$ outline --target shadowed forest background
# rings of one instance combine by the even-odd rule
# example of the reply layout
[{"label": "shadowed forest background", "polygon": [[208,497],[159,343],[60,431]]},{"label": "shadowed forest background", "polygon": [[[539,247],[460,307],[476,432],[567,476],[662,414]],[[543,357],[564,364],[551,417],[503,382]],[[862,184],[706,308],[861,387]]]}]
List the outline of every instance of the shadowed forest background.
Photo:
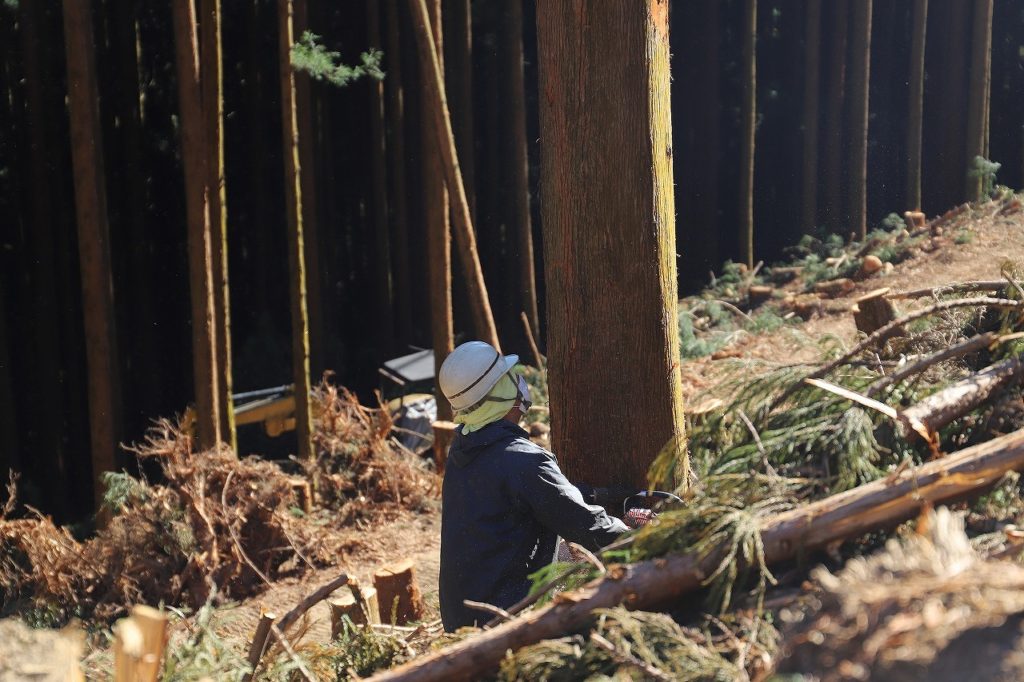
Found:
[{"label": "shadowed forest background", "polygon": [[[972,198],[969,172],[977,155],[999,163],[998,182],[1024,187],[1024,11],[1016,1],[930,0],[922,36],[913,0],[874,1],[868,31],[856,31],[863,0],[758,2],[754,33],[744,17],[745,0],[693,0],[670,5],[672,143],[680,295],[706,283],[725,261],[771,262],[804,234],[862,234],[892,213],[917,208],[930,215]],[[307,28],[349,65],[372,47],[382,50],[383,81],[364,78],[341,88],[296,72],[312,377],[329,370],[366,400],[380,383],[376,368],[387,358],[432,345],[424,197],[423,82],[405,2],[340,2],[296,2],[296,38]],[[64,520],[74,519],[93,506],[88,395],[80,249],[69,116],[65,21],[56,1],[5,0],[0,7],[0,469],[20,469],[22,500]],[[90,3],[102,158],[112,288],[116,441],[136,442],[154,417],[180,413],[194,398],[186,194],[176,46],[170,3],[105,0]],[[446,88],[484,275],[505,352],[526,352],[521,312],[537,308],[536,329],[543,347],[545,298],[539,171],[537,36],[534,2],[522,2],[521,23],[510,16],[511,2],[442,2]],[[233,392],[240,393],[293,381],[281,78],[277,2],[225,2],[222,9],[224,195]],[[474,335],[463,271],[452,265],[455,332]],[[921,115],[913,114],[914,36],[924,37]],[[524,276],[522,231],[531,234],[536,287]],[[753,123],[753,188],[744,176],[744,133]],[[753,250],[744,246],[747,207],[752,215]],[[867,88],[867,121],[858,115],[859,87]],[[920,156],[912,153],[916,122],[920,122]],[[525,187],[516,164],[526,154]],[[866,175],[855,163],[866,149]],[[745,47],[756,33],[754,60]],[[129,458],[118,453],[116,466],[129,466]]]}]

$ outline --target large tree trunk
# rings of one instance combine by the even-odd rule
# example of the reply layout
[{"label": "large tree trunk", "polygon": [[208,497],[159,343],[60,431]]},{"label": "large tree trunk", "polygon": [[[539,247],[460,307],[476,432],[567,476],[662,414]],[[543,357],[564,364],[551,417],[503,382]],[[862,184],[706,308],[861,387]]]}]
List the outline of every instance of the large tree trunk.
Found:
[{"label": "large tree trunk", "polygon": [[292,334],[292,364],[294,388],[298,458],[305,460],[313,457],[310,371],[309,328],[306,294],[305,256],[300,169],[299,164],[297,118],[295,103],[295,82],[290,60],[290,50],[294,42],[292,0],[278,0],[280,89],[281,96],[285,191],[288,234],[289,287]]},{"label": "large tree trunk", "polygon": [[401,62],[400,17],[396,0],[385,0],[386,18],[386,44],[385,55],[387,76],[384,81],[387,104],[388,132],[387,150],[390,175],[389,196],[393,262],[395,305],[395,327],[398,339],[404,343],[412,338],[412,317],[409,269],[409,255],[407,214],[405,141],[404,126],[404,95]]},{"label": "large tree trunk", "polygon": [[[394,302],[391,263],[386,171],[387,155],[385,132],[384,87],[382,81],[372,80],[368,83],[369,95],[370,141],[372,146],[370,162],[371,168],[375,266],[376,311],[378,346],[382,351],[389,352],[395,345],[393,307]],[[380,0],[370,0],[367,7],[367,39],[370,47],[382,48],[380,25]]]},{"label": "large tree trunk", "polygon": [[829,3],[830,17],[830,27],[829,53],[825,110],[824,165],[822,171],[823,199],[822,218],[829,231],[839,233],[847,225],[842,215],[843,187],[842,175],[844,146],[843,105],[845,94],[846,64],[846,52],[849,8],[847,0],[835,0]]},{"label": "large tree trunk", "polygon": [[867,161],[871,28],[872,0],[854,0],[852,5],[851,28],[850,96],[847,100],[850,106],[848,138],[850,142],[849,158],[849,229],[861,240],[867,235]]},{"label": "large tree trunk", "polygon": [[921,192],[923,105],[925,48],[928,7],[928,0],[914,0],[911,31],[911,53],[908,128],[907,177],[907,196],[908,208],[915,211],[921,211]]},{"label": "large tree trunk", "polygon": [[754,218],[753,214],[754,200],[753,196],[756,117],[756,48],[757,26],[757,0],[745,0],[743,32],[742,78],[743,92],[741,103],[741,136],[739,186],[739,232],[740,262],[744,263],[751,269],[754,263]]},{"label": "large tree trunk", "polygon": [[[451,239],[448,192],[444,181],[437,132],[432,116],[430,97],[422,97],[423,108],[420,117],[422,127],[421,142],[422,179],[427,240],[427,259],[430,297],[431,333],[435,363],[435,376],[439,376],[440,366],[454,348],[451,271]],[[429,24],[425,28],[432,33],[438,60],[443,57],[443,48],[440,0],[428,0]],[[443,397],[438,384],[438,420],[450,420],[452,416],[451,407]],[[423,58],[420,62],[422,79],[426,83],[434,79],[433,69]],[[413,24],[421,21],[420,14],[413,12]]]},{"label": "large tree trunk", "polygon": [[[977,495],[999,481],[1007,472],[1024,470],[1024,432],[1018,431],[952,455],[763,520],[760,528],[764,561],[767,565],[806,556],[809,552],[908,520],[927,506],[954,502]],[[561,600],[495,628],[371,678],[375,682],[449,682],[479,678],[497,666],[508,651],[579,630],[593,620],[593,610],[625,604],[631,609],[645,609],[670,604],[705,585],[706,579],[720,563],[729,547],[722,545],[702,556],[695,553],[665,557],[609,572],[605,578],[586,585],[573,593],[573,598]]]},{"label": "large tree trunk", "polygon": [[522,308],[534,333],[540,335],[540,320],[538,310],[528,175],[528,161],[522,33],[523,29],[522,0],[512,0],[507,7],[507,13],[500,27],[499,55],[506,60],[505,67],[498,72],[503,74],[501,81],[505,86],[504,104],[507,108],[508,122],[507,135],[507,162],[511,177],[509,215],[512,219],[512,227],[517,233],[519,276],[519,298],[522,302]]},{"label": "large tree trunk", "polygon": [[617,3],[596,0],[580,3],[548,2],[537,4],[542,149],[541,186],[547,300],[549,380],[554,446],[570,479],[595,483],[645,484],[648,466],[663,446],[685,448],[679,357],[669,81],[668,8],[666,0],[639,0]]},{"label": "large tree trunk", "polygon": [[976,157],[986,157],[988,118],[988,104],[990,92],[993,0],[974,0],[973,5],[971,48],[971,57],[967,117],[966,150],[967,170],[965,196],[968,201],[976,201],[981,198],[983,189],[983,179],[979,174],[972,172],[975,167],[974,161]]},{"label": "large tree trunk", "polygon": [[804,234],[809,234],[816,228],[819,177],[818,156],[820,82],[822,5],[822,0],[808,0],[806,8],[803,109],[802,190],[802,210],[801,227]]},{"label": "large tree trunk", "polygon": [[211,266],[213,278],[214,316],[220,438],[234,449],[237,445],[232,397],[232,371],[228,261],[227,224],[224,160],[222,33],[220,0],[200,0],[201,14],[200,20],[201,48],[200,78],[206,135],[208,212],[211,231]]},{"label": "large tree trunk", "polygon": [[480,338],[499,349],[500,345],[480,264],[476,241],[467,201],[449,116],[443,78],[443,69],[439,61],[440,51],[436,49],[433,37],[434,31],[429,30],[428,10],[424,0],[409,0],[420,58],[423,68],[425,115],[429,115],[433,124],[437,150],[441,158],[445,181],[453,195],[451,203],[456,230],[456,241],[466,280],[475,327]]},{"label": "large tree trunk", "polygon": [[212,238],[209,218],[206,174],[205,141],[199,77],[199,53],[195,11],[191,2],[175,2],[172,7],[173,11],[179,92],[181,151],[184,166],[189,260],[189,273],[192,325],[193,374],[197,416],[198,441],[201,448],[211,447],[220,440],[218,379],[216,350],[214,289],[212,265]]},{"label": "large tree trunk", "polygon": [[90,420],[90,442],[95,506],[99,509],[105,488],[101,477],[104,472],[115,470],[115,459],[119,438],[120,405],[113,289],[105,182],[91,9],[87,3],[65,0],[63,7],[65,41],[68,76],[68,96],[83,309],[88,380],[88,404]]},{"label": "large tree trunk", "polygon": [[472,17],[470,0],[443,0],[442,5],[442,20],[443,50],[439,54],[444,70],[453,131],[468,204],[473,225],[477,225],[474,139],[474,118],[472,88]]}]

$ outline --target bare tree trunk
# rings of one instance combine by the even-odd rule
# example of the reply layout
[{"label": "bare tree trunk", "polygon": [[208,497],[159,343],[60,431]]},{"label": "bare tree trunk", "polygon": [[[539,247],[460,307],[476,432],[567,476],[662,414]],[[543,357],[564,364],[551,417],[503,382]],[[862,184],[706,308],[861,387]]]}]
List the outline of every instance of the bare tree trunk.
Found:
[{"label": "bare tree trunk", "polygon": [[90,5],[76,0],[64,0],[63,12],[68,81],[68,97],[81,280],[88,382],[88,403],[90,419],[90,442],[95,507],[99,509],[105,488],[101,477],[104,472],[115,470],[120,411],[119,384],[107,207],[92,21]]},{"label": "bare tree trunk", "polygon": [[445,37],[443,54],[439,55],[443,63],[453,131],[468,204],[473,225],[477,225],[474,138],[474,120],[472,88],[472,17],[470,0],[442,0],[442,32]]},{"label": "bare tree trunk", "polygon": [[200,21],[201,49],[200,80],[206,133],[208,210],[210,214],[215,336],[216,342],[218,400],[220,437],[233,448],[237,448],[232,392],[232,372],[226,200],[224,166],[223,79],[220,0],[200,0],[201,16]]},{"label": "bare tree trunk", "polygon": [[307,306],[301,182],[298,149],[298,128],[295,100],[295,83],[290,58],[290,50],[294,42],[293,27],[292,0],[278,0],[279,38],[279,63],[280,73],[285,190],[288,232],[289,286],[291,308],[293,375],[296,410],[296,428],[299,458],[305,460],[314,457],[312,441],[312,416],[310,400],[310,370],[309,327]]},{"label": "bare tree trunk", "polygon": [[817,214],[819,171],[819,160],[818,156],[820,81],[822,5],[820,0],[808,0],[806,8],[806,37],[804,71],[802,176],[801,188],[803,194],[802,229],[804,234],[810,234],[816,226]]},{"label": "bare tree trunk", "polygon": [[389,138],[387,149],[391,175],[390,192],[391,217],[393,242],[396,325],[397,337],[406,343],[412,336],[412,317],[407,205],[406,180],[404,96],[401,63],[400,18],[398,10],[398,0],[386,0],[387,43],[385,53],[387,77],[384,82],[386,91]]},{"label": "bare tree trunk", "polygon": [[831,232],[838,232],[846,226],[842,210],[843,195],[842,191],[843,145],[843,104],[845,96],[846,62],[849,5],[847,0],[835,0],[830,2],[831,20],[831,35],[829,43],[829,71],[825,81],[827,85],[825,123],[826,137],[824,147],[824,166],[822,176],[822,183],[824,187],[823,220]]},{"label": "bare tree trunk", "polygon": [[907,186],[907,193],[909,208],[916,211],[921,211],[921,186],[924,71],[927,20],[928,10],[928,0],[914,0],[912,20],[909,108],[908,123]]},{"label": "bare tree trunk", "polygon": [[185,178],[186,211],[188,218],[188,241],[192,327],[194,385],[196,403],[198,439],[201,448],[211,447],[220,440],[219,405],[213,272],[212,267],[212,244],[205,151],[206,146],[199,77],[199,51],[195,11],[192,2],[177,2],[172,4],[174,24],[179,91],[181,146]]},{"label": "bare tree trunk", "polygon": [[506,87],[504,100],[509,112],[508,161],[512,176],[511,201],[513,224],[517,233],[520,288],[519,295],[523,303],[522,308],[534,333],[540,334],[540,318],[538,310],[528,174],[528,152],[526,134],[526,119],[522,32],[523,28],[522,0],[512,0],[508,5],[508,12],[500,28],[501,47],[498,53],[507,60],[506,67],[500,71],[506,76],[501,79]]},{"label": "bare tree trunk", "polygon": [[968,201],[977,201],[982,197],[983,179],[979,174],[973,173],[975,157],[986,157],[986,138],[991,71],[993,0],[974,0],[973,5],[970,76],[967,115],[966,154],[967,168],[965,196]]},{"label": "bare tree trunk", "polygon": [[665,447],[685,449],[683,411],[678,363],[676,258],[669,80],[668,3],[664,0],[636,0],[618,3],[595,1],[578,4],[546,2],[536,5],[541,98],[540,129],[542,146],[541,189],[547,300],[549,380],[554,446],[571,480],[593,483],[645,484],[650,461]]},{"label": "bare tree trunk", "polygon": [[850,230],[860,239],[864,239],[867,232],[867,159],[871,31],[872,0],[855,0],[852,5],[850,91],[848,102],[850,106],[849,122],[850,126],[849,179],[850,192],[849,201]]},{"label": "bare tree trunk", "polygon": [[429,74],[424,74],[426,113],[430,115],[434,128],[446,182],[454,197],[451,203],[454,211],[457,244],[465,275],[476,330],[481,339],[500,349],[498,337],[481,268],[471,219],[449,117],[441,67],[438,57],[439,53],[434,44],[433,32],[429,30],[428,10],[424,0],[409,0],[420,58],[425,68],[429,67]]},{"label": "bare tree trunk", "polygon": [[[294,73],[299,145],[299,159],[305,256],[311,375],[318,378],[327,368],[325,358],[325,319],[319,245],[319,229],[315,163],[315,146],[313,116],[314,108],[309,73]],[[294,0],[293,16],[294,34],[300,37],[310,26],[308,0]]]},{"label": "bare tree trunk", "polygon": [[[423,146],[421,153],[425,220],[426,224],[432,343],[435,361],[435,376],[439,376],[440,366],[454,348],[451,270],[451,239],[448,192],[445,185],[439,152],[440,143],[431,110],[433,104],[428,96],[421,99],[423,110],[420,117],[422,129],[421,139]],[[429,0],[429,29],[435,37],[436,52],[439,60],[443,57],[443,50],[440,0]],[[451,407],[443,398],[438,384],[438,420],[450,420],[452,416]],[[435,76],[426,59],[420,59],[423,82],[431,82]],[[412,22],[417,23],[421,18],[414,13]]]},{"label": "bare tree trunk", "polygon": [[[375,313],[378,317],[378,329],[379,347],[383,350],[390,350],[395,344],[393,307],[394,302],[388,218],[388,202],[386,172],[387,154],[385,134],[384,83],[374,80],[369,83],[369,109],[371,136],[371,167],[375,254],[376,262],[375,272],[377,279],[375,286],[377,300]],[[367,37],[370,47],[380,48],[382,44],[380,26],[380,0],[370,0],[367,9],[368,24]]]},{"label": "bare tree trunk", "polygon": [[745,0],[743,35],[743,92],[741,108],[741,128],[742,134],[740,155],[739,206],[739,229],[740,261],[752,269],[754,262],[754,245],[753,196],[756,114],[756,47],[757,25],[757,0]]}]

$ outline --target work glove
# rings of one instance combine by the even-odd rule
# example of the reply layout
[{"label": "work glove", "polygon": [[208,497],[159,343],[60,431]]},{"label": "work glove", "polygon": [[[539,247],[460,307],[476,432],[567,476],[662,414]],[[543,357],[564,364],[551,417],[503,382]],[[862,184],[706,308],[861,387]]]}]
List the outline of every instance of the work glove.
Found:
[{"label": "work glove", "polygon": [[657,516],[653,510],[644,508],[632,508],[623,516],[623,521],[629,528],[634,529],[639,528],[651,522]]}]

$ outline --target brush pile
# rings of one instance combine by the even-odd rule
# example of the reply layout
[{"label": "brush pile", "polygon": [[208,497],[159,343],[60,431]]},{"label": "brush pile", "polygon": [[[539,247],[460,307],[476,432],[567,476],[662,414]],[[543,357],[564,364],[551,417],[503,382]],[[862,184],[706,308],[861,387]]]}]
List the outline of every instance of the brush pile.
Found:
[{"label": "brush pile", "polygon": [[[6,514],[0,517],[0,593],[5,611],[15,611],[36,624],[59,625],[76,616],[108,622],[124,614],[131,604],[171,604],[198,609],[216,593],[219,599],[236,600],[252,595],[277,579],[301,569],[307,563],[332,564],[339,556],[325,523],[311,523],[301,511],[293,478],[276,464],[253,457],[239,458],[227,446],[194,453],[192,437],[181,427],[162,419],[133,451],[142,460],[157,460],[162,476],[159,484],[121,473],[108,475],[105,504],[110,520],[96,535],[82,542],[41,514],[19,519],[6,519],[13,507],[14,484],[9,485]],[[363,514],[370,504],[420,508],[437,493],[436,477],[387,441],[387,415],[361,407],[352,395],[324,384],[318,391],[317,458],[304,466],[311,479],[320,480],[324,506],[334,510],[356,510]]]}]

